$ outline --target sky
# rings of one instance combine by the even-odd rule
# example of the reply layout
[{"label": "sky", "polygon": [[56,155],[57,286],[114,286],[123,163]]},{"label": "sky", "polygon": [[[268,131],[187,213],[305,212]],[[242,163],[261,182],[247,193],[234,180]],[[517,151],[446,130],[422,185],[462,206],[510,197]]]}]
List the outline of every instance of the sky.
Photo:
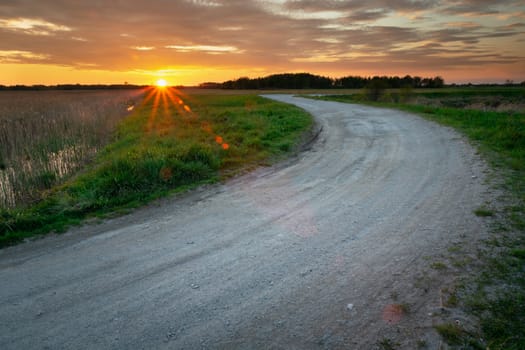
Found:
[{"label": "sky", "polygon": [[257,77],[286,72],[307,72],[331,77],[389,75],[418,75],[424,77],[442,76],[447,83],[525,81],[525,2],[521,0],[346,0],[43,0],[0,0],[0,85],[65,84],[71,83],[92,84],[151,84],[162,77],[171,85],[195,85],[205,82],[220,82],[241,77]]}]

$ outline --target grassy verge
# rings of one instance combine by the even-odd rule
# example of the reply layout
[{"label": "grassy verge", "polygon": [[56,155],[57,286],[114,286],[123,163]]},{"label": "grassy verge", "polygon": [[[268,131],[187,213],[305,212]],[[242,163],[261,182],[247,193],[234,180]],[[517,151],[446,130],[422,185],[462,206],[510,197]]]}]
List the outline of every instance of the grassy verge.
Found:
[{"label": "grassy verge", "polygon": [[295,107],[254,96],[196,96],[184,96],[171,89],[153,91],[137,109],[118,126],[115,141],[101,151],[89,167],[65,184],[43,194],[43,200],[29,208],[0,210],[0,247],[13,244],[28,237],[53,231],[61,232],[71,225],[76,224],[89,217],[102,216],[121,210],[135,207],[170,193],[190,188],[200,184],[213,182],[248,168],[263,164],[268,164],[295,148],[301,136],[312,124],[312,118],[303,111]]},{"label": "grassy verge", "polygon": [[[481,208],[473,214],[480,216],[496,216],[497,224],[494,230],[494,238],[487,246],[488,252],[484,254],[484,267],[480,274],[467,284],[477,286],[472,290],[464,291],[461,303],[467,310],[479,318],[483,337],[489,349],[525,349],[525,112],[491,112],[454,108],[441,108],[405,103],[364,102],[360,96],[353,96],[324,96],[323,99],[354,103],[358,102],[380,107],[394,108],[415,113],[444,125],[453,127],[472,139],[485,157],[505,179],[504,184],[507,195],[503,200],[503,207]],[[457,329],[450,345],[459,344],[470,344],[471,340],[465,332]],[[468,348],[478,348],[471,344]],[[448,330],[442,327],[438,331]]]}]

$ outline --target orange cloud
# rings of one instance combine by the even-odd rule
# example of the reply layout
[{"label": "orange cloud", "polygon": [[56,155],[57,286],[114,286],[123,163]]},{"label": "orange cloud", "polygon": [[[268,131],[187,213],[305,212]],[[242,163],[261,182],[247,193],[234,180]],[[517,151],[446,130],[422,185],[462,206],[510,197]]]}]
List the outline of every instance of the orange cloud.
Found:
[{"label": "orange cloud", "polygon": [[[39,83],[92,82],[95,77],[102,82],[119,82],[150,83],[158,79],[156,72],[167,71],[169,80],[179,84],[196,84],[206,81],[221,81],[246,76],[254,77],[273,73],[306,71],[335,77],[353,74],[442,75],[448,83],[454,81],[459,73],[477,79],[525,81],[525,31],[525,4],[517,0],[487,1],[467,0],[460,3],[452,0],[423,0],[315,1],[311,0],[271,1],[246,0],[242,1],[206,0],[105,2],[103,10],[105,16],[100,16],[100,9],[87,2],[34,2],[11,0],[0,5],[0,84]],[[68,74],[35,74],[34,64],[40,64],[39,69]],[[13,64],[18,64],[15,77],[12,72]]]}]

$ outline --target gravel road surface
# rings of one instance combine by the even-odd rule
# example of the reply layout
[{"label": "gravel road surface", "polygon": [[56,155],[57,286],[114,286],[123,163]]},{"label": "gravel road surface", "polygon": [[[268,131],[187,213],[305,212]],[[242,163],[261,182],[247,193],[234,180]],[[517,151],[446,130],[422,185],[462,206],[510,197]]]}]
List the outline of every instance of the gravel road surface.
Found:
[{"label": "gravel road surface", "polygon": [[403,349],[438,348],[440,339],[432,326],[450,317],[469,325],[470,319],[444,307],[443,294],[462,272],[450,264],[451,246],[460,247],[464,257],[474,253],[475,244],[486,235],[485,223],[472,212],[488,199],[484,178],[485,166],[466,140],[453,131],[404,112],[362,106],[310,100],[286,95],[273,95],[269,97],[297,105],[314,115],[322,131],[311,147],[290,160],[273,167],[261,169],[219,185],[207,186],[177,197],[161,201],[126,216],[71,230],[67,234],[51,236],[0,251],[0,349],[373,349],[393,345]]}]

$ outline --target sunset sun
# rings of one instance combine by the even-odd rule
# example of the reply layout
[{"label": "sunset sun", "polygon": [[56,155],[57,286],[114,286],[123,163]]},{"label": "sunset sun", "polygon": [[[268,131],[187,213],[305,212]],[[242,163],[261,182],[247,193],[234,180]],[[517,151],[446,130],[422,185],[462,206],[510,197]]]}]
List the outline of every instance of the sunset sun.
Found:
[{"label": "sunset sun", "polygon": [[160,88],[168,86],[167,85],[167,81],[164,79],[158,79],[156,82],[156,86]]}]

